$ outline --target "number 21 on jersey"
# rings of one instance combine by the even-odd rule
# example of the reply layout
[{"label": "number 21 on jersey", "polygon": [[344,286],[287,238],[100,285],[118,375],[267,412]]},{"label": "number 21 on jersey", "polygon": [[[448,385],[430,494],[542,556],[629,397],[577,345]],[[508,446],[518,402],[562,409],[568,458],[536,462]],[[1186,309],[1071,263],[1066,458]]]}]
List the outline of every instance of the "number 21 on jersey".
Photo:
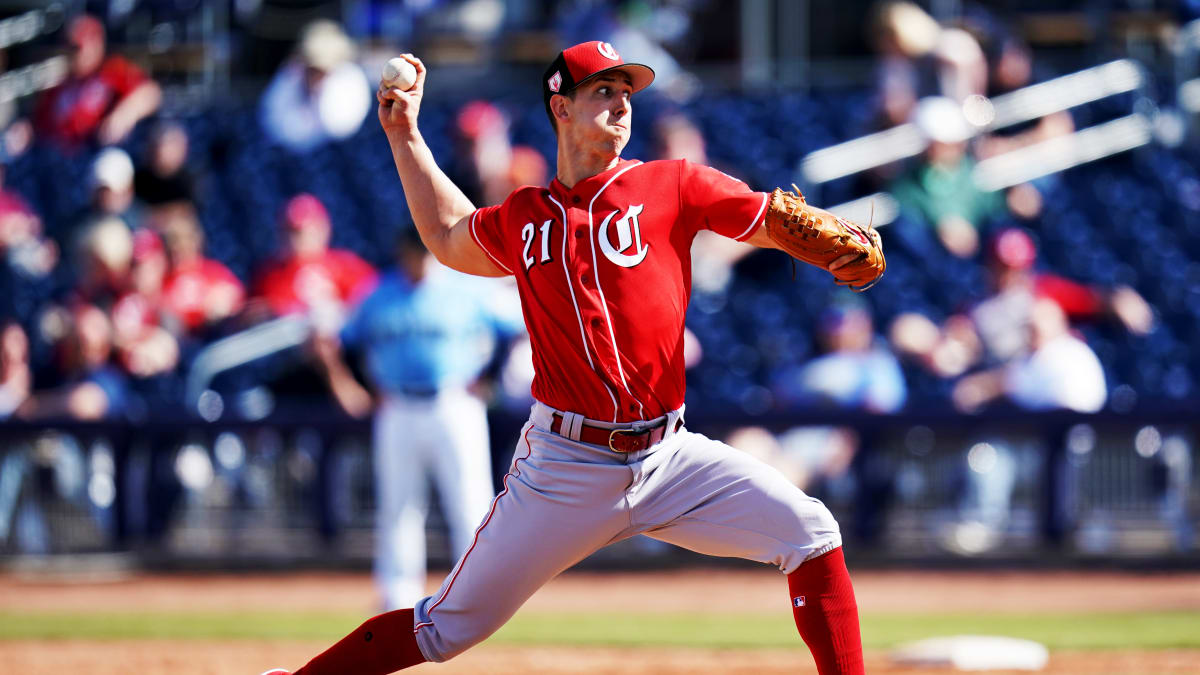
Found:
[{"label": "number 21 on jersey", "polygon": [[530,254],[534,244],[538,229],[540,229],[540,263],[545,263],[551,261],[550,248],[550,236],[553,220],[548,219],[538,228],[531,222],[525,224],[522,230],[522,238],[524,242],[523,261],[527,270],[534,264],[535,260]]}]

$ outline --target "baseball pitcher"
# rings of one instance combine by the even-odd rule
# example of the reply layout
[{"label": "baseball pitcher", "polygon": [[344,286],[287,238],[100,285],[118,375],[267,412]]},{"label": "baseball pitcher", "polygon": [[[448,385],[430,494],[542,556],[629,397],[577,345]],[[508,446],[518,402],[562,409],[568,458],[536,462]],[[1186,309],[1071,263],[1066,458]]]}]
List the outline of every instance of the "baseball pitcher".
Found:
[{"label": "baseball pitcher", "polygon": [[588,42],[562,50],[541,78],[545,108],[557,138],[557,175],[548,187],[522,187],[499,206],[476,209],[437,165],[416,124],[427,72],[420,60],[405,54],[417,74],[411,88],[380,86],[378,110],[415,223],[427,248],[445,265],[478,276],[515,276],[533,349],[535,401],[502,488],[463,554],[437,593],[406,609],[377,615],[296,672],[306,675],[384,674],[427,661],[444,662],[490,636],[543,584],[601,547],[640,534],[711,555],[739,557],[776,565],[785,574],[796,624],[822,675],[864,672],[857,607],[842,553],[839,527],[823,503],[808,496],[772,468],[724,444],[688,431],[684,424],[683,334],[691,280],[689,247],[702,228],[759,246],[782,249],[800,260],[828,269],[838,282],[861,289],[877,281],[886,266],[876,232],[810,206],[792,192],[759,193],[717,170],[683,161],[642,162],[620,158],[631,132],[633,95],[652,83],[652,69],[624,61],[608,42]]}]

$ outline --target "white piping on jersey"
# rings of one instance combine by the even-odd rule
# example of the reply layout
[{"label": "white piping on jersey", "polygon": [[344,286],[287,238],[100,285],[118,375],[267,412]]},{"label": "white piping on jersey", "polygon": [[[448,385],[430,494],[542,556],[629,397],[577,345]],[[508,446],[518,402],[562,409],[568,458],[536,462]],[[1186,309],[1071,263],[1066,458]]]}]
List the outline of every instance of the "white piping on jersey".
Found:
[{"label": "white piping on jersey", "polygon": [[512,276],[514,272],[506,266],[494,255],[484,245],[478,236],[475,228],[476,218],[479,212],[478,209],[472,213],[469,222],[469,232],[476,243],[497,266]]},{"label": "white piping on jersey", "polygon": [[[563,236],[562,251],[560,256],[567,286],[570,293],[581,334],[581,342],[590,367],[599,377],[600,373],[597,370],[592,360],[586,339],[586,331],[573,288],[570,272],[567,266],[566,246],[568,238],[569,224],[566,211],[562,204],[547,193],[547,198],[559,207],[563,220]],[[614,408],[613,422],[616,421],[619,410],[619,405],[615,395],[601,376],[600,381],[604,386],[612,401]]]},{"label": "white piping on jersey", "polygon": [[735,238],[738,241],[743,241],[743,237],[745,237],[752,232],[757,225],[758,225],[768,203],[769,194],[764,193],[763,201],[758,212],[748,228]]},{"label": "white piping on jersey", "polygon": [[616,343],[614,327],[600,282],[600,276],[596,253],[596,243],[593,228],[593,220],[592,209],[595,202],[611,183],[624,173],[641,164],[641,162],[636,162],[614,174],[597,192],[589,203],[588,211],[589,231],[589,241],[591,246],[594,275],[602,306],[607,322],[610,339],[613,347],[618,373],[626,392],[639,404],[639,417],[644,417],[644,405],[637,397],[632,394],[623,371],[620,360],[620,350]]}]

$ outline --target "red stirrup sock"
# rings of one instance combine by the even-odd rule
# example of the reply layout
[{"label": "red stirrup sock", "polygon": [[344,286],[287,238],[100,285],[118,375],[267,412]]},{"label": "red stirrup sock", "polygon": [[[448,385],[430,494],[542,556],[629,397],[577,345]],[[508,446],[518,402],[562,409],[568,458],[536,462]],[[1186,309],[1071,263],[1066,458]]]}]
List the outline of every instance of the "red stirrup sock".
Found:
[{"label": "red stirrup sock", "polygon": [[865,674],[857,605],[841,547],[807,561],[787,576],[794,616],[799,633],[808,646],[814,658],[820,675],[861,675]]},{"label": "red stirrup sock", "polygon": [[362,625],[297,671],[294,675],[383,675],[425,662],[425,658],[419,650],[414,632],[414,609],[404,609],[384,613],[367,620]]}]

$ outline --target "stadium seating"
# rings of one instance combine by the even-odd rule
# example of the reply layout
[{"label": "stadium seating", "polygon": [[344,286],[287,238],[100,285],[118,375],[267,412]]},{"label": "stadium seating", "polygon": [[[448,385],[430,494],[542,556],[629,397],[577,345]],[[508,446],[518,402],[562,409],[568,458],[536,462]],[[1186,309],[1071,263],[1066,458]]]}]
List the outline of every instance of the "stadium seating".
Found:
[{"label": "stadium seating", "polygon": [[[1107,367],[1111,389],[1127,383],[1144,401],[1186,399],[1197,395],[1193,373],[1200,372],[1200,344],[1189,341],[1200,329],[1200,256],[1200,162],[1194,150],[1150,147],[1077,168],[1041,182],[1047,207],[1037,222],[1027,224],[1040,243],[1040,266],[1089,283],[1134,285],[1158,310],[1159,329],[1144,338],[1130,336],[1104,323],[1085,327],[1083,331]],[[410,221],[381,131],[372,123],[347,140],[299,157],[270,143],[259,130],[253,108],[207,110],[182,120],[191,137],[193,158],[202,177],[199,209],[211,254],[248,281],[258,263],[277,250],[276,215],[287,197],[299,191],[310,191],[326,202],[335,223],[334,245],[353,249],[376,265],[387,265],[395,231]],[[691,375],[691,403],[703,406],[733,406],[753,413],[771,405],[765,388],[773,371],[802,362],[815,352],[810,326],[836,290],[818,271],[800,268],[795,280],[784,256],[760,251],[743,260],[725,291],[696,294],[688,323],[704,345],[704,358]],[[757,190],[791,183],[798,160],[810,151],[868,131],[868,96],[862,92],[819,91],[809,95],[722,95],[685,108],[707,135],[712,162],[742,176]],[[921,226],[901,219],[882,231],[889,253],[888,277],[865,297],[880,326],[901,311],[919,311],[939,319],[987,293],[984,271],[978,261],[965,261],[946,254]],[[69,156],[40,147],[15,161],[7,179],[44,216],[49,234],[61,236],[87,201],[88,154]],[[534,146],[552,160],[553,144],[541,106],[513,99],[496,102],[511,117],[514,142]],[[423,130],[436,156],[445,162],[453,151],[451,127],[459,102],[426,101]],[[51,283],[32,284],[4,275],[0,290],[11,312],[29,321],[52,294]],[[910,369],[911,406],[944,405],[948,384]],[[648,120],[668,107],[648,96],[627,155],[647,158],[652,150]],[[821,196],[825,204],[855,197],[852,180],[826,185]],[[129,151],[138,157],[143,133],[131,141]],[[1108,116],[1103,110],[1083,113],[1091,118]],[[155,391],[174,392],[179,387],[163,385]]]}]

